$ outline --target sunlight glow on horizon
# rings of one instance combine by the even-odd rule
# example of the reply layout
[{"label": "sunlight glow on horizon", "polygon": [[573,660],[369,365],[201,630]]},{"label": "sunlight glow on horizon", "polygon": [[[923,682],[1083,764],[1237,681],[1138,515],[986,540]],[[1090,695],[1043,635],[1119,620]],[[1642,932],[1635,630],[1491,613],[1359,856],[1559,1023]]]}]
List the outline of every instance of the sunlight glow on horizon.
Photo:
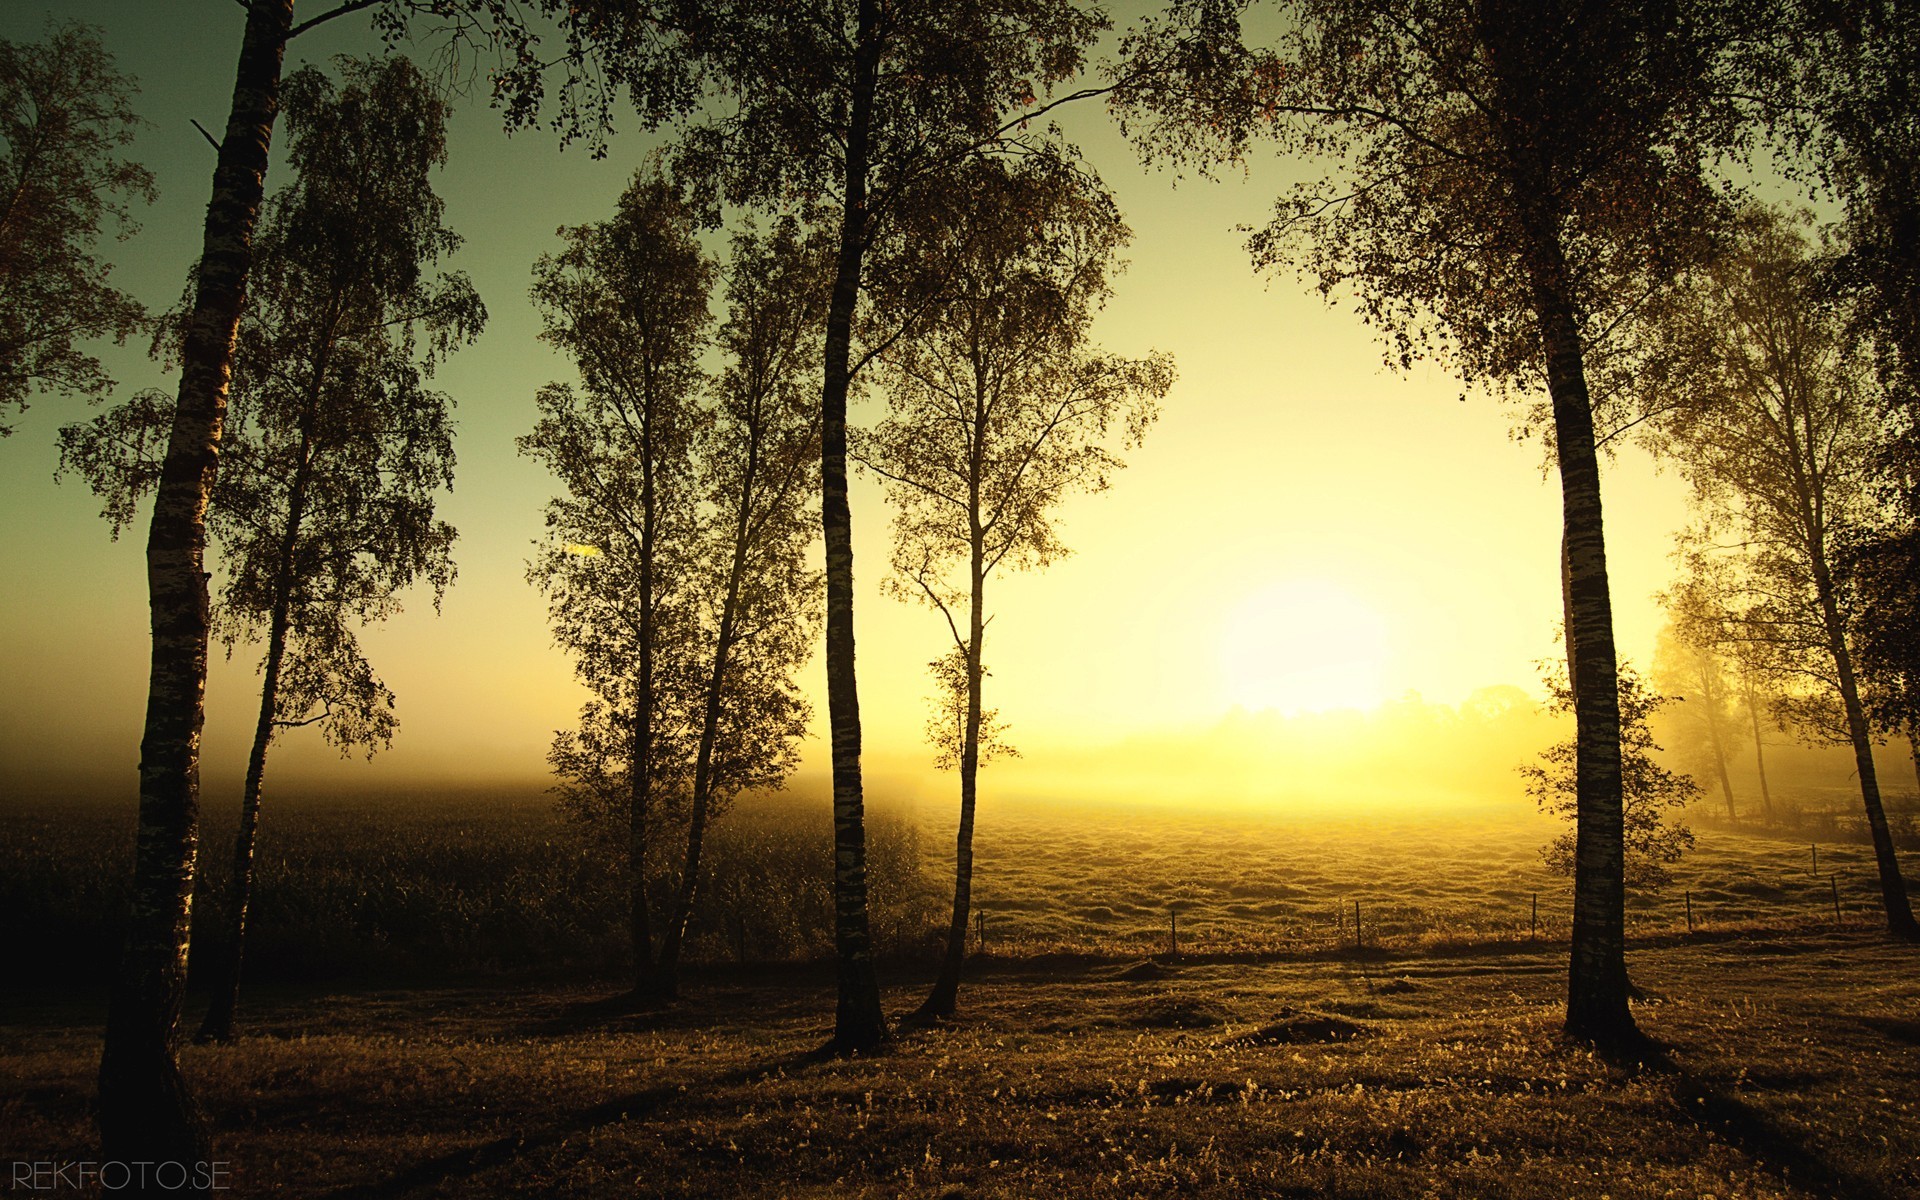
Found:
[{"label": "sunlight glow on horizon", "polygon": [[1323,578],[1293,578],[1270,583],[1248,593],[1230,613],[1221,631],[1220,664],[1228,704],[1252,712],[1271,710],[1286,716],[1345,709],[1373,710],[1389,699],[1386,678],[1390,654],[1386,623],[1377,610],[1339,585]]}]

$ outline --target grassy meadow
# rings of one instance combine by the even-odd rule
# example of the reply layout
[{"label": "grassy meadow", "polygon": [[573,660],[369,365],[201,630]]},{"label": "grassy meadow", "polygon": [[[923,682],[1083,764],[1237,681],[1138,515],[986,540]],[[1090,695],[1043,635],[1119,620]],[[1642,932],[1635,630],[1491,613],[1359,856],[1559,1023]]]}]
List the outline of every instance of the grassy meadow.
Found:
[{"label": "grassy meadow", "polygon": [[[618,881],[542,795],[369,801],[293,800],[268,812],[239,1043],[183,1049],[182,1063],[212,1116],[235,1195],[337,1196],[986,1197],[1902,1197],[1920,1194],[1920,979],[1915,952],[1878,936],[1867,847],[1822,843],[1816,875],[1806,841],[1707,827],[1666,891],[1633,899],[1631,961],[1643,1027],[1667,1047],[1667,1061],[1636,1069],[1607,1063],[1559,1038],[1568,885],[1538,865],[1553,825],[1518,806],[1468,815],[1294,820],[1237,813],[1008,804],[983,808],[976,871],[987,933],[955,1024],[903,1029],[883,1054],[844,1062],[813,1057],[832,1020],[826,806],[774,800],[747,803],[720,826],[684,1000],[638,1012],[606,1002],[625,967]],[[17,802],[0,811],[0,876],[14,973],[2,991],[0,1140],[14,1157],[85,1157],[109,954],[127,875],[129,817],[114,807]],[[889,1012],[909,1011],[932,976],[951,845],[944,803],[874,815],[874,911]],[[201,851],[218,903],[228,832],[214,819]],[[1177,909],[1181,955],[1169,954],[1168,908]]]}]

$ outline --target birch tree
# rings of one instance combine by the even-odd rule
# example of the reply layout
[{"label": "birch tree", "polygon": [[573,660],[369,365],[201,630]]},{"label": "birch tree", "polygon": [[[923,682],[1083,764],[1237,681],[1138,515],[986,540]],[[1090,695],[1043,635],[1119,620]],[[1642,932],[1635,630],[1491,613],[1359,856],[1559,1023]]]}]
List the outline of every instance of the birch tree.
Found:
[{"label": "birch tree", "polygon": [[1355,295],[1359,315],[1385,337],[1394,366],[1435,355],[1469,379],[1513,392],[1544,388],[1550,400],[1552,449],[1561,484],[1565,615],[1578,738],[1575,891],[1566,1030],[1581,1038],[1629,1050],[1640,1038],[1629,1009],[1625,959],[1619,692],[1589,357],[1686,263],[1705,252],[1722,207],[1706,165],[1742,134],[1728,79],[1739,28],[1708,6],[1567,0],[1296,0],[1281,5],[1272,47],[1246,47],[1232,2],[1195,0],[1136,30],[1123,49],[1135,57],[1166,57],[1184,66],[1120,93],[1126,126],[1152,153],[1195,164],[1234,158],[1269,136],[1286,152],[1317,157],[1328,169],[1279,200],[1273,221],[1249,243],[1258,268],[1295,267],[1329,297]]},{"label": "birch tree", "polygon": [[[22,44],[0,39],[0,412],[26,409],[31,392],[47,391],[101,398],[113,387],[98,358],[75,345],[95,337],[124,342],[145,326],[145,307],[107,282],[111,266],[96,255],[96,244],[109,228],[122,240],[136,231],[130,205],[155,199],[152,173],[122,156],[142,122],[133,109],[135,81],[118,71],[91,26],[50,23],[43,42]],[[0,419],[0,438],[12,430]]]},{"label": "birch tree", "polygon": [[1678,716],[1704,750],[1720,790],[1730,824],[1739,821],[1728,763],[1736,739],[1731,706],[1735,689],[1712,626],[1688,620],[1686,601],[1669,594],[1662,598],[1670,619],[1657,638],[1655,658],[1655,680],[1665,695],[1682,703]]},{"label": "birch tree", "polygon": [[1890,933],[1904,939],[1920,939],[1883,806],[1872,752],[1874,733],[1854,652],[1853,603],[1838,573],[1840,550],[1870,528],[1875,506],[1870,488],[1880,425],[1871,363],[1836,311],[1822,304],[1817,269],[1798,230],[1777,215],[1758,209],[1745,213],[1738,249],[1699,277],[1685,304],[1671,309],[1675,342],[1704,348],[1674,381],[1648,380],[1648,387],[1684,387],[1692,402],[1675,408],[1658,426],[1654,445],[1678,465],[1693,486],[1696,503],[1740,539],[1733,551],[1749,601],[1745,622],[1802,680],[1800,712],[1809,720],[1837,699],[1839,734],[1852,749]]},{"label": "birch tree", "polygon": [[779,788],[793,771],[810,710],[794,682],[817,634],[819,577],[807,563],[818,521],[807,502],[817,487],[819,426],[817,404],[819,329],[825,317],[825,246],[787,218],[765,236],[748,229],[733,237],[727,284],[728,316],[715,339],[728,363],[715,385],[713,421],[695,453],[705,513],[690,569],[696,602],[695,650],[697,715],[685,851],[654,974],[655,991],[675,995],[681,950],[704,874],[704,840],[710,824],[742,790]]},{"label": "birch tree", "polygon": [[[220,142],[180,349],[181,378],[155,483],[155,501],[146,546],[152,652],[140,756],[139,814],[127,936],[110,998],[99,1079],[99,1120],[105,1158],[119,1161],[206,1161],[211,1150],[204,1118],[179,1073],[174,1050],[191,931],[191,906],[198,839],[199,739],[203,724],[211,620],[205,569],[205,516],[216,481],[233,369],[235,339],[253,262],[253,241],[266,179],[286,46],[314,29],[363,12],[388,43],[405,36],[414,18],[427,17],[440,38],[441,53],[455,62],[471,51],[497,50],[504,67],[493,75],[494,95],[511,124],[527,124],[538,114],[548,58],[514,0],[339,0],[296,23],[295,0],[246,0],[229,115]],[[607,128],[605,95],[578,69],[580,33],[563,0],[533,0],[533,11],[567,12],[568,51],[557,57],[569,66],[554,119],[563,132]],[[656,119],[685,100],[683,63],[666,52],[646,55],[644,30],[629,39],[648,66],[628,71],[644,119]]]},{"label": "birch tree", "polygon": [[964,708],[957,733],[960,802],[951,918],[939,976],[919,1016],[954,1016],[966,943],[972,876],[972,845],[984,729],[992,720],[982,701],[988,583],[1001,570],[1041,569],[1067,552],[1056,527],[1059,504],[1070,492],[1100,492],[1123,464],[1112,448],[1137,446],[1172,381],[1172,365],[1163,355],[1132,361],[1091,349],[1092,323],[1110,292],[1109,280],[1128,234],[1109,193],[1088,170],[1056,151],[1009,164],[979,159],[957,180],[950,206],[933,216],[913,253],[941,278],[937,311],[883,354],[877,379],[890,398],[888,416],[854,445],[859,461],[884,480],[894,512],[891,587],[938,610],[954,643],[943,691]]},{"label": "birch tree", "polygon": [[[1680,859],[1695,841],[1691,829],[1673,819],[1674,810],[1682,809],[1699,795],[1700,788],[1690,776],[1663,768],[1652,756],[1662,748],[1654,740],[1650,719],[1672,698],[1652,689],[1628,666],[1620,670],[1622,727],[1624,882],[1630,889],[1655,890],[1671,882],[1670,865]],[[1555,744],[1539,756],[1541,761],[1520,766],[1526,791],[1543,810],[1571,820],[1577,817],[1577,743],[1576,739]],[[1572,876],[1577,862],[1576,834],[1570,831],[1558,836],[1541,851],[1544,864],[1557,875]],[[1556,669],[1546,672],[1552,712],[1571,713],[1574,699],[1564,674]]]},{"label": "birch tree", "polygon": [[688,631],[694,599],[687,582],[698,517],[694,453],[709,419],[698,401],[705,381],[699,362],[712,320],[707,297],[717,268],[697,242],[694,218],[663,175],[642,171],[623,194],[611,220],[563,230],[565,249],[536,263],[533,295],[544,319],[543,338],[573,358],[582,385],[548,384],[536,398],[542,418],[518,445],[555,475],[565,492],[547,504],[546,532],[528,576],[547,596],[555,640],[573,656],[580,679],[593,693],[579,735],[559,734],[550,758],[558,769],[621,731],[631,946],[637,997],[655,991],[653,915],[649,897],[650,859],[663,806],[685,787]]},{"label": "birch tree", "polygon": [[826,561],[826,659],[835,825],[834,880],[838,1000],[832,1048],[847,1053],[872,1048],[888,1036],[873,964],[867,897],[860,721],[854,651],[852,521],[847,492],[847,404],[854,380],[877,347],[854,348],[868,253],[899,235],[902,217],[971,155],[1020,148],[1050,105],[1042,97],[1079,72],[1085,51],[1106,24],[1103,13],[1056,0],[994,0],[966,5],[920,0],[697,0],[661,15],[621,0],[569,0],[611,80],[646,88],[649,56],[633,52],[634,34],[657,16],[672,30],[673,46],[702,74],[712,115],[687,129],[677,161],[688,177],[706,180],[709,197],[753,207],[823,210],[835,251],[823,341],[821,392],[821,515]]},{"label": "birch tree", "polygon": [[[410,61],[341,60],[341,84],[311,66],[288,80],[283,93],[295,178],[266,204],[247,303],[238,330],[226,434],[228,463],[213,493],[208,522],[226,577],[213,617],[231,652],[241,642],[263,641],[262,684],[223,921],[226,946],[199,1039],[225,1041],[232,1038],[268,749],[281,730],[313,725],[342,751],[386,745],[395,727],[392,695],[359,651],[355,628],[398,611],[400,594],[417,581],[429,583],[436,601],[451,580],[453,528],[435,517],[435,494],[453,483],[451,399],[424,386],[437,360],[479,335],[487,314],[465,276],[429,273],[461,240],[444,226],[429,174],[444,162],[446,105]],[[115,533],[132,518],[133,501],[152,487],[171,407],[162,393],[149,393],[94,422],[62,430],[63,469],[78,470],[104,496]]]}]

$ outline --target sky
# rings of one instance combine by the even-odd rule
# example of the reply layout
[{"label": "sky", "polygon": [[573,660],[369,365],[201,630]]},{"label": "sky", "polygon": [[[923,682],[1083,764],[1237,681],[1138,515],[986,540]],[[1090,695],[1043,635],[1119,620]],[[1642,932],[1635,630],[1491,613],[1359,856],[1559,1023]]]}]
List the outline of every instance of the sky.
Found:
[{"label": "sky", "polygon": [[[1043,572],[995,579],[990,592],[989,695],[1023,757],[990,768],[987,786],[1011,794],[1159,791],[1137,768],[1142,745],[1178,768],[1184,789],[1278,804],[1306,802],[1284,730],[1326,707],[1366,710],[1414,692],[1430,706],[1540,691],[1536,662],[1557,648],[1559,497],[1538,443],[1513,440],[1514,406],[1463,390],[1441,365],[1386,370],[1379,342],[1337,296],[1331,305],[1290,274],[1256,277],[1243,244],[1299,167],[1266,154],[1212,182],[1145,168],[1095,104],[1064,122],[1116,194],[1135,235],[1096,340],[1114,354],[1171,353],[1179,374],[1157,424],[1106,493],[1070,500],[1059,525],[1073,555]],[[398,695],[399,733],[377,757],[343,759],[309,729],[286,734],[272,751],[269,780],[318,791],[544,785],[546,746],[584,700],[524,573],[553,481],[513,445],[533,425],[535,390],[574,373],[540,341],[527,290],[534,258],[557,248],[556,227],[602,219],[655,140],[624,127],[600,161],[542,131],[503,136],[499,116],[476,98],[459,107],[438,190],[465,245],[449,264],[469,274],[492,314],[486,333],[435,377],[458,403],[458,478],[441,511],[459,529],[457,581],[437,613],[424,592],[361,639],[370,661]],[[39,396],[0,449],[0,764],[0,792],[134,789],[148,653],[142,519],[115,543],[82,481],[53,482],[57,427],[92,414],[78,399]],[[214,153],[191,123],[223,127],[243,14],[230,0],[64,0],[57,14],[97,24],[121,69],[137,77],[146,126],[129,153],[156,173],[160,195],[131,239],[103,247],[116,283],[157,309],[173,302],[197,250]],[[948,638],[938,614],[881,594],[888,540],[885,499],[871,480],[855,482],[856,636],[870,795],[911,797],[952,787],[930,769],[927,666]],[[1628,659],[1647,661],[1661,620],[1652,597],[1671,577],[1671,534],[1686,521],[1684,485],[1629,446],[1605,467],[1606,524],[1618,637]],[[202,763],[209,798],[237,792],[258,695],[257,646],[222,660],[216,645]],[[372,45],[362,23],[348,18],[298,40],[287,69]],[[124,396],[176,383],[133,346],[102,351]],[[816,710],[800,784],[825,772],[824,670],[817,657],[804,676]],[[37,40],[46,9],[20,0],[0,7],[0,38]],[[1518,798],[1520,781],[1506,764],[1485,786]],[[852,418],[877,417],[872,398]]]}]

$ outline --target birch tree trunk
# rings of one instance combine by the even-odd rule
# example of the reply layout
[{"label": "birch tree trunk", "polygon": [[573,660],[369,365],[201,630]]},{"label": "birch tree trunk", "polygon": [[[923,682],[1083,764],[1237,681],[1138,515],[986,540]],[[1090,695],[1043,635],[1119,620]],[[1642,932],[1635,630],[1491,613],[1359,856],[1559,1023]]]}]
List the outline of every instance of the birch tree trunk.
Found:
[{"label": "birch tree trunk", "polygon": [[1624,949],[1624,827],[1617,669],[1606,558],[1600,482],[1591,404],[1584,375],[1583,350],[1565,280],[1566,274],[1557,232],[1540,234],[1540,263],[1535,282],[1536,307],[1547,364],[1563,503],[1563,545],[1566,634],[1577,727],[1577,803],[1573,924],[1566,1030],[1574,1036],[1610,1044],[1626,1043],[1638,1035],[1629,1008]]},{"label": "birch tree trunk", "polygon": [[218,154],[192,311],[182,349],[182,375],[171,434],[157,489],[147,553],[153,643],[148,703],[141,746],[139,828],[127,939],[112,992],[99,1077],[99,1120],[104,1158],[117,1161],[206,1162],[210,1149],[205,1123],[177,1069],[175,1042],[186,973],[198,828],[199,740],[203,723],[209,628],[204,515],[216,472],[237,326],[252,258],[252,236],[264,189],[284,48],[292,22],[293,0],[252,0],[249,6],[227,127]]},{"label": "birch tree trunk", "polygon": [[726,676],[734,641],[738,607],[746,565],[760,444],[758,434],[750,435],[727,583],[704,700],[701,730],[697,747],[686,852],[676,897],[663,938],[653,989],[658,996],[677,996],[677,967],[684,936],[699,885],[704,839],[713,787],[713,759]]},{"label": "birch tree trunk", "polygon": [[280,560],[270,617],[260,705],[244,785],[240,827],[235,841],[232,887],[226,932],[226,953],[215,982],[211,1002],[195,1038],[195,1042],[231,1042],[244,960],[244,943],[252,886],[265,763],[278,718],[278,695],[290,615],[294,553],[304,513],[309,479],[311,444],[302,446],[301,462],[290,493],[287,526],[279,548]]},{"label": "birch tree trunk", "polygon": [[[957,995],[964,959],[970,908],[973,850],[982,709],[985,553],[979,521],[978,483],[980,472],[977,460],[973,473],[973,528],[970,553],[969,638],[966,650],[966,709],[960,757],[960,815],[956,839],[955,889],[946,947],[934,988],[917,1015],[925,1017],[951,1018],[957,1013]],[[976,457],[983,434],[976,436]]]},{"label": "birch tree trunk", "polygon": [[1830,652],[1835,668],[1873,846],[1889,933],[1904,940],[1920,940],[1920,926],[1913,914],[1881,798],[1872,752],[1872,737],[1861,700],[1843,619],[1838,608],[1833,580],[1823,550],[1816,544],[1811,557],[1812,574]]},{"label": "birch tree trunk", "polygon": [[835,275],[827,320],[822,407],[822,512],[826,575],[826,654],[834,807],[834,890],[838,999],[832,1047],[842,1053],[873,1048],[888,1035],[872,957],[867,891],[860,727],[855,659],[852,534],[848,487],[846,410],[850,386],[851,328],[859,292],[869,216],[865,197],[880,49],[878,0],[860,0],[853,67],[854,75],[845,161],[845,191]]}]

